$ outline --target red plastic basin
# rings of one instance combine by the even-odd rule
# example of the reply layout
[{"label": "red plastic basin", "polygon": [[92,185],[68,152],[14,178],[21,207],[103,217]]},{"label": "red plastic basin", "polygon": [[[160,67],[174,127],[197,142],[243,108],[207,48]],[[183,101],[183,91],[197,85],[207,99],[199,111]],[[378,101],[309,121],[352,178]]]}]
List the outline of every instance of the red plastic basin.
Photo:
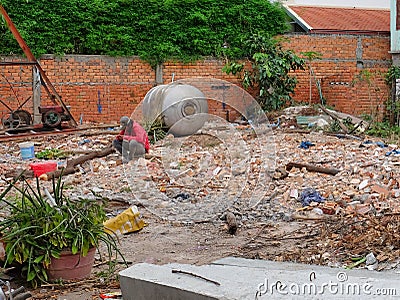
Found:
[{"label": "red plastic basin", "polygon": [[34,176],[39,177],[39,176],[48,172],[55,171],[57,168],[57,162],[51,161],[49,161],[45,162],[32,163],[28,166],[34,171]]}]

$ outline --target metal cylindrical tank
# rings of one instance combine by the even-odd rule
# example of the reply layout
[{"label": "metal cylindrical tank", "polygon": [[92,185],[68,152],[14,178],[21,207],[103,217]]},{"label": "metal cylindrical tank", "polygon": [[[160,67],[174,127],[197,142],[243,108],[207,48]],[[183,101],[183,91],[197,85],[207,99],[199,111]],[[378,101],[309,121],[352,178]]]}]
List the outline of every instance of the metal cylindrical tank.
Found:
[{"label": "metal cylindrical tank", "polygon": [[208,113],[208,107],[207,100],[203,93],[197,88],[191,85],[178,83],[173,83],[166,85],[160,85],[152,88],[146,95],[143,102],[143,115],[146,120],[152,122],[159,117],[163,120],[164,124],[169,128],[169,132],[176,136],[183,136],[190,135],[198,131],[203,126],[207,119]]}]

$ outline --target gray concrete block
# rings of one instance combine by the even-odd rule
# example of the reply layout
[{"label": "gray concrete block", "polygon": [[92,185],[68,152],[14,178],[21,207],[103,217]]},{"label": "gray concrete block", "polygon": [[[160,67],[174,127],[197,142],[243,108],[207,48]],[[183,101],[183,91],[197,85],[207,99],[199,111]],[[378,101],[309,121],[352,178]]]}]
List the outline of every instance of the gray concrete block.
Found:
[{"label": "gray concrete block", "polygon": [[[302,264],[256,260],[228,257],[216,261],[209,265],[198,266],[181,264],[154,265],[144,263],[138,264],[120,272],[120,283],[124,300],[151,299],[185,299],[189,300],[218,299],[332,299],[400,299],[400,274],[393,272],[379,272],[364,270],[349,270]],[[209,279],[209,281],[189,274],[172,273],[172,269],[189,272]],[[218,285],[210,281],[216,281]]]}]

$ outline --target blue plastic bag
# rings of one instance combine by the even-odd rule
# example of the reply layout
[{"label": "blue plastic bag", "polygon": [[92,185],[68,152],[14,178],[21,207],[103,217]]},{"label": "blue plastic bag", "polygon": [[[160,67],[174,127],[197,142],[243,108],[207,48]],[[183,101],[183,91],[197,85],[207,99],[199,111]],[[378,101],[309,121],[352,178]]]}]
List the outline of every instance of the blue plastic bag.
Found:
[{"label": "blue plastic bag", "polygon": [[309,149],[309,147],[314,146],[316,145],[308,141],[302,141],[299,147],[299,148],[304,149]]},{"label": "blue plastic bag", "polygon": [[307,189],[303,190],[299,198],[299,200],[302,204],[304,208],[304,206],[308,206],[312,203],[310,202],[316,202],[320,203],[325,201],[325,198],[320,195],[320,193],[313,188],[305,188]]}]

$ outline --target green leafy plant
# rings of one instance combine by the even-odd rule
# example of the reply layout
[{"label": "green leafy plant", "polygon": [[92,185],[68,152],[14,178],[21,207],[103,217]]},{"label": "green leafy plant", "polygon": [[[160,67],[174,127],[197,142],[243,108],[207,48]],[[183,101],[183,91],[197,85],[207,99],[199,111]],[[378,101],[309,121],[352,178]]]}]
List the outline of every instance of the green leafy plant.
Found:
[{"label": "green leafy plant", "polygon": [[386,83],[389,87],[391,92],[391,96],[387,103],[387,109],[389,121],[391,125],[395,125],[399,126],[400,124],[400,104],[398,92],[396,87],[396,83],[397,79],[400,79],[400,67],[392,65],[388,70],[386,74],[385,75],[385,79]]},{"label": "green leafy plant", "polygon": [[67,154],[63,151],[59,149],[45,149],[35,154],[35,157],[41,159],[50,159],[59,158],[63,158],[67,157]]},{"label": "green leafy plant", "polygon": [[293,93],[298,80],[293,76],[288,73],[299,69],[304,70],[305,61],[296,55],[290,50],[283,49],[280,39],[271,37],[267,34],[254,34],[247,40],[243,44],[248,62],[251,64],[251,68],[246,68],[246,63],[231,62],[224,66],[223,70],[228,74],[232,74],[237,75],[241,78],[244,88],[256,88],[259,92],[257,99],[262,108],[266,111],[279,109],[287,104],[292,102],[291,94]]},{"label": "green leafy plant", "polygon": [[[12,264],[20,265],[22,276],[35,287],[48,281],[47,270],[51,263],[51,258],[59,258],[62,250],[69,250],[74,254],[80,253],[83,257],[87,255],[90,248],[94,247],[98,248],[101,243],[105,244],[108,250],[108,257],[110,262],[115,253],[115,258],[119,255],[123,257],[118,248],[117,242],[113,235],[104,229],[103,223],[106,219],[104,204],[96,200],[83,199],[71,200],[63,194],[63,185],[60,177],[57,182],[53,178],[53,190],[52,194],[46,189],[42,190],[37,178],[35,188],[25,179],[19,181],[19,177],[10,183],[0,196],[0,200],[7,204],[10,209],[9,215],[0,222],[0,229],[6,252],[5,266]],[[14,201],[10,201],[7,196],[13,189],[16,193]]]},{"label": "green leafy plant", "polygon": [[368,129],[365,133],[369,135],[374,136],[380,137],[389,140],[387,141],[399,142],[400,136],[400,127],[391,125],[388,121],[384,121],[382,122],[375,122],[371,123]]},{"label": "green leafy plant", "polygon": [[[340,132],[344,131],[343,130],[338,120],[334,120],[330,123],[329,130],[329,131],[335,133]],[[351,132],[353,131],[355,127],[350,118],[345,119],[341,120],[342,124]]]},{"label": "green leafy plant", "polygon": [[[10,0],[2,0],[1,2],[33,53],[38,57],[43,54],[76,54],[122,56],[138,55],[150,63],[153,67],[171,59],[178,59],[184,61],[192,61],[201,56],[239,58],[243,57],[242,40],[248,38],[249,32],[262,30],[273,35],[282,34],[287,30],[286,14],[281,4],[262,0],[205,0],[201,1],[183,0],[170,0],[166,1],[152,0],[145,1],[137,0],[119,0],[113,1],[91,0],[86,1],[66,0],[53,0],[50,5],[43,5],[42,1]],[[22,55],[22,51],[6,26],[0,28],[0,53],[6,55],[12,53]]]},{"label": "green leafy plant", "polygon": [[149,140],[151,144],[155,144],[158,141],[164,139],[167,134],[168,130],[168,129],[164,124],[161,118],[158,118],[152,122],[151,121],[145,122],[144,127],[148,134]]}]

